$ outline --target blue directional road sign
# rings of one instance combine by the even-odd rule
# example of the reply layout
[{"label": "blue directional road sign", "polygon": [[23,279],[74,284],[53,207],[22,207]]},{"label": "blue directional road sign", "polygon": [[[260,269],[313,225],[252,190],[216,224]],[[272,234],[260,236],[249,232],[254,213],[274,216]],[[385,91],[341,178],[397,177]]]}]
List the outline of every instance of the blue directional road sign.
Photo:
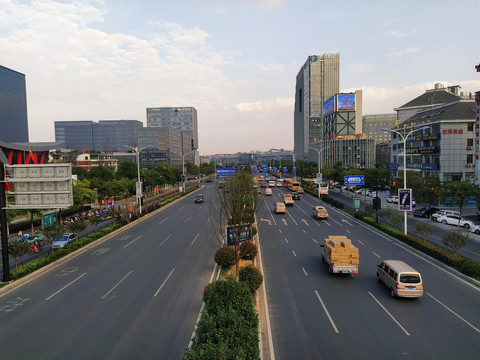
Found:
[{"label": "blue directional road sign", "polygon": [[398,206],[400,211],[412,211],[412,205],[413,201],[412,193],[412,189],[398,189]]},{"label": "blue directional road sign", "polygon": [[364,185],[364,175],[355,175],[353,176],[344,176],[344,185]]},{"label": "blue directional road sign", "polygon": [[293,173],[296,173],[296,167],[293,167],[292,170]]}]

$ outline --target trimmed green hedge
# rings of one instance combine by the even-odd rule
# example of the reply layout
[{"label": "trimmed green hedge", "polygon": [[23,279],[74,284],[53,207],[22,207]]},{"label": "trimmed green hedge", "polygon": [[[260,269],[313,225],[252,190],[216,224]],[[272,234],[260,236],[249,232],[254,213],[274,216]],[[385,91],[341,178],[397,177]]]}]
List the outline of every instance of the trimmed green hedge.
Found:
[{"label": "trimmed green hedge", "polygon": [[245,241],[240,244],[240,258],[246,260],[254,260],[258,253],[258,249],[256,245],[251,241]]},{"label": "trimmed green hedge", "polygon": [[239,272],[239,281],[242,281],[247,283],[251,292],[254,293],[261,285],[263,281],[263,276],[259,269],[252,265],[250,265],[243,267]]},{"label": "trimmed green hedge", "polygon": [[227,268],[232,265],[236,263],[236,256],[234,247],[226,246],[219,248],[216,252],[214,256],[214,259],[215,263],[219,264],[222,268]]},{"label": "trimmed green hedge", "polygon": [[357,218],[368,224],[393,237],[426,254],[432,257],[468,276],[480,281],[480,262],[466,258],[460,255],[456,256],[449,251],[432,243],[423,241],[423,239],[411,234],[406,235],[401,231],[393,228],[387,225],[376,223],[375,219],[366,216],[365,212],[359,211],[353,215]]},{"label": "trimmed green hedge", "polygon": [[217,281],[207,286],[208,290],[204,291],[205,308],[198,323],[191,347],[187,348],[183,356],[183,360],[203,360],[212,359],[235,360],[260,360],[260,354],[258,341],[259,321],[248,286],[245,282],[238,282],[231,276],[226,279]]}]

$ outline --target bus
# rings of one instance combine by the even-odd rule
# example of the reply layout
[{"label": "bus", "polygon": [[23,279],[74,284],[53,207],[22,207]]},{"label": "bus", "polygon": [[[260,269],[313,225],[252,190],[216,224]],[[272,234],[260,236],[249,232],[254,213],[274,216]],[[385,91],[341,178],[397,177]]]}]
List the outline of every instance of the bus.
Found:
[{"label": "bus", "polygon": [[329,186],[328,182],[321,182],[319,185],[319,194],[322,195],[328,195],[329,190]]},{"label": "bus", "polygon": [[292,192],[296,192],[299,186],[300,187],[301,187],[301,183],[300,182],[296,180],[292,180],[290,184],[289,183],[289,188]]}]

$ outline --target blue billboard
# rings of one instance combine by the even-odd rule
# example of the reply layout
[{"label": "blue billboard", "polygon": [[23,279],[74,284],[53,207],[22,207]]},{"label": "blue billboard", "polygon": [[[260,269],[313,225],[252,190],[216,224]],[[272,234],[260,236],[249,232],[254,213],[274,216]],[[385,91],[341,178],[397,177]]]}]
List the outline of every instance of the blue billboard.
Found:
[{"label": "blue billboard", "polygon": [[325,101],[323,105],[323,112],[324,116],[325,116],[335,111],[335,98],[333,95],[332,97]]},{"label": "blue billboard", "polygon": [[217,168],[216,171],[216,178],[222,178],[231,177],[235,176],[236,169],[234,168]]},{"label": "blue billboard", "polygon": [[364,175],[354,175],[352,176],[344,176],[344,185],[364,185]]},{"label": "blue billboard", "polygon": [[348,111],[354,111],[355,109],[355,94],[338,94],[337,97],[337,111],[347,110]]}]

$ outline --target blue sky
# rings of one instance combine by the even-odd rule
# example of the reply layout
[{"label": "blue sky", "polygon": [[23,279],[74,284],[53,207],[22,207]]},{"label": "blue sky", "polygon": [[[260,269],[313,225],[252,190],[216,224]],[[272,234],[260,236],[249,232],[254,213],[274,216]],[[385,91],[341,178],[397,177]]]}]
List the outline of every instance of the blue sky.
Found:
[{"label": "blue sky", "polygon": [[464,92],[480,91],[480,75],[473,67],[480,62],[480,0],[438,1],[385,1],[241,0],[112,1],[90,0],[36,1],[0,0],[0,64],[26,75],[30,141],[54,141],[54,121],[135,119],[146,122],[146,107],[165,106],[193,106],[198,110],[200,155],[293,147],[293,113],[295,77],[309,55],[340,52],[340,91],[363,90],[363,114],[388,113],[431,88],[438,82],[448,85],[460,85]]}]

